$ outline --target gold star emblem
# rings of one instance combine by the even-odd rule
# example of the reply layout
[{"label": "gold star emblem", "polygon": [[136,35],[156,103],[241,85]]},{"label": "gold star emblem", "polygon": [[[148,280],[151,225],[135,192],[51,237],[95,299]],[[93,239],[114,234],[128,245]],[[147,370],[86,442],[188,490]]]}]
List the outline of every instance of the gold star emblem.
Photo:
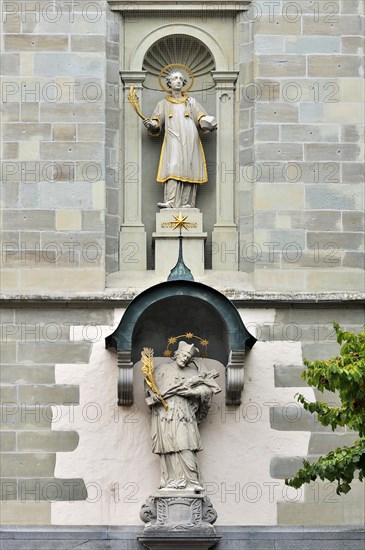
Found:
[{"label": "gold star emblem", "polygon": [[193,337],[193,333],[189,332],[185,334],[185,337],[188,339],[192,339]]},{"label": "gold star emblem", "polygon": [[206,346],[204,347],[208,346],[209,342],[208,340],[204,339],[201,340],[201,345]]},{"label": "gold star emblem", "polygon": [[176,343],[177,340],[176,337],[170,337],[168,340],[168,344],[170,345]]},{"label": "gold star emblem", "polygon": [[171,355],[171,351],[166,349],[163,353],[164,356],[166,357],[170,357]]},{"label": "gold star emblem", "polygon": [[188,222],[186,222],[188,216],[183,216],[181,212],[180,212],[178,216],[173,215],[173,216],[175,219],[175,221],[170,222],[174,225],[173,229],[181,228],[188,229]]}]

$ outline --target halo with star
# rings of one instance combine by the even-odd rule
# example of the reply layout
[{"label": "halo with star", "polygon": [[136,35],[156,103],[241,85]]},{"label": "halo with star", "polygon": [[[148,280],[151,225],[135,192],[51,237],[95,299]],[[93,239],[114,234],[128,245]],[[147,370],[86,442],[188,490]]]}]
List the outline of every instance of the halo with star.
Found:
[{"label": "halo with star", "polygon": [[163,357],[171,357],[173,353],[170,347],[176,343],[183,338],[187,340],[192,340],[196,339],[205,349],[205,351],[201,352],[200,355],[203,358],[207,357],[207,349],[209,342],[208,340],[195,335],[191,332],[188,332],[182,335],[174,336],[168,338],[166,348],[163,353]]}]

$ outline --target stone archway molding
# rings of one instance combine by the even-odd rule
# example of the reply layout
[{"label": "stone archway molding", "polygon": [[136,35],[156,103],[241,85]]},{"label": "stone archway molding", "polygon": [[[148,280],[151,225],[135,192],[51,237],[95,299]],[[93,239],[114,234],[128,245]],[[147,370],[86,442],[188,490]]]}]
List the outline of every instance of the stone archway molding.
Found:
[{"label": "stone archway molding", "polygon": [[226,369],[226,405],[240,405],[242,392],[244,385],[244,363],[246,351],[254,346],[256,339],[247,330],[237,310],[230,300],[216,290],[203,284],[190,281],[170,281],[153,286],[135,298],[128,307],[120,323],[115,331],[106,338],[106,348],[116,349],[119,372],[118,387],[118,403],[122,406],[129,406],[133,404],[133,375],[132,348],[133,332],[139,319],[146,309],[152,305],[171,297],[180,296],[192,297],[215,308],[224,322],[226,331],[229,335],[229,343],[230,351]]},{"label": "stone archway molding", "polygon": [[144,57],[152,45],[159,40],[173,34],[181,34],[194,37],[203,42],[210,51],[215,62],[217,71],[229,71],[228,61],[221,47],[211,34],[204,30],[192,24],[165,24],[167,25],[162,25],[145,36],[141,41],[131,57],[130,64],[130,71],[141,71],[142,69]]}]

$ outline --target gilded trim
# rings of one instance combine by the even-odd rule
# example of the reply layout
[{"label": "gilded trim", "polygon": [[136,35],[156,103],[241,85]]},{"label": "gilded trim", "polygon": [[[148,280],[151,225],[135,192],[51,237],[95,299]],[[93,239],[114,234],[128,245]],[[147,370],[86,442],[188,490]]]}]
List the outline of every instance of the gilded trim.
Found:
[{"label": "gilded trim", "polygon": [[190,96],[185,95],[179,100],[178,100],[170,96],[167,96],[165,99],[170,102],[176,104],[180,104],[186,102],[189,97]]},{"label": "gilded trim", "polygon": [[161,172],[163,156],[165,150],[166,142],[166,132],[165,134],[163,143],[161,151],[156,181],[160,183],[164,183],[170,179],[174,179],[174,180],[183,182],[184,183],[193,183],[202,184],[207,182],[208,180],[206,160],[202,143],[199,137],[199,144],[201,151],[204,170],[205,175],[203,179],[192,179],[174,175],[170,175],[165,178],[159,178]]}]

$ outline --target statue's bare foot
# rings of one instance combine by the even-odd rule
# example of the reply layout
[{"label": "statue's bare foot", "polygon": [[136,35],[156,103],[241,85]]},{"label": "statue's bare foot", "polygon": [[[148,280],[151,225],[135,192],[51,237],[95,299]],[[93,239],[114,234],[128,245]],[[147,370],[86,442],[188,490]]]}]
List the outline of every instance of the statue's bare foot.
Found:
[{"label": "statue's bare foot", "polygon": [[192,208],[192,206],[188,204],[187,205],[183,205],[182,208]]},{"label": "statue's bare foot", "polygon": [[161,202],[157,203],[157,205],[159,208],[173,208],[173,205],[169,202],[164,203]]},{"label": "statue's bare foot", "polygon": [[194,492],[199,493],[203,491],[204,489],[201,485],[197,484],[199,485],[195,485],[194,488]]}]

